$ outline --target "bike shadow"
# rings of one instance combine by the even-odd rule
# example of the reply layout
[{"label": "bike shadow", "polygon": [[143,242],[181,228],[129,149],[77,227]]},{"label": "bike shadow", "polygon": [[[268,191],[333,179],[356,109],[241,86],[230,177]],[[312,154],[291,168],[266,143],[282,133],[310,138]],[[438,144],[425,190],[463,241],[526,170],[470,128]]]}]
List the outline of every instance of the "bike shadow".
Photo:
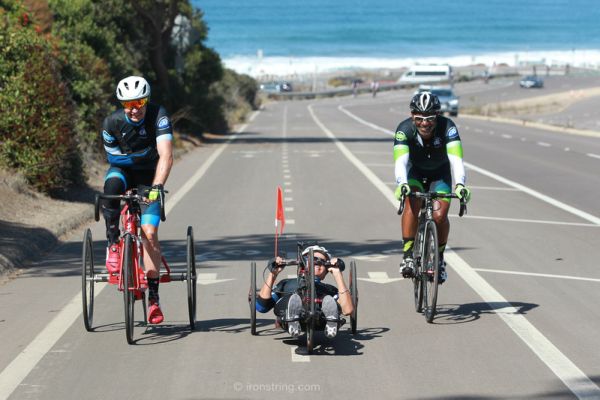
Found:
[{"label": "bike shadow", "polygon": [[[220,318],[222,319],[217,319],[196,321],[195,327],[195,331],[203,331],[201,332],[215,331],[231,333],[237,333],[250,332],[250,318]],[[259,328],[263,328],[268,326],[274,324],[274,320],[268,319],[257,319],[256,322],[257,332],[257,336],[267,335],[264,330],[262,331],[258,331]]]},{"label": "bike shadow", "polygon": [[284,333],[287,337],[278,339],[284,343],[291,346],[297,346],[295,353],[299,355],[322,356],[355,356],[364,354],[362,350],[365,346],[362,342],[376,339],[382,337],[382,334],[390,330],[389,328],[381,327],[375,327],[357,330],[357,334],[352,334],[350,330],[344,329],[340,330],[335,338],[329,340],[322,331],[315,331],[314,336],[315,345],[311,354],[308,354],[306,346],[306,335],[302,335],[298,338],[290,338],[285,331],[278,331]]},{"label": "bike shadow", "polygon": [[441,324],[454,324],[474,322],[480,319],[483,315],[514,314],[525,315],[531,310],[539,306],[539,304],[518,302],[475,302],[477,303],[455,304],[450,304],[438,305],[436,315],[432,323]]}]

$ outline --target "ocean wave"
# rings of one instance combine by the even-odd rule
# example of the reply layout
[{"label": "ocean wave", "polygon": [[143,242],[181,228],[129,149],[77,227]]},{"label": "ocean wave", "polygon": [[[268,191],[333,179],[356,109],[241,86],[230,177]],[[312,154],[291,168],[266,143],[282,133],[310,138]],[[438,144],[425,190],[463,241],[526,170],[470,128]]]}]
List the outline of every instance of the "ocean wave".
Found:
[{"label": "ocean wave", "polygon": [[474,55],[460,55],[441,57],[407,57],[399,58],[365,57],[269,57],[232,56],[223,60],[225,66],[239,73],[247,74],[254,77],[273,76],[290,76],[320,73],[331,73],[357,69],[382,70],[393,70],[406,68],[415,64],[446,64],[457,67],[481,64],[488,66],[503,64],[514,66],[533,64],[541,64],[551,66],[562,66],[583,67],[600,69],[600,50],[593,49],[585,50],[580,49],[568,51],[561,50],[553,51],[529,51],[486,53]]}]

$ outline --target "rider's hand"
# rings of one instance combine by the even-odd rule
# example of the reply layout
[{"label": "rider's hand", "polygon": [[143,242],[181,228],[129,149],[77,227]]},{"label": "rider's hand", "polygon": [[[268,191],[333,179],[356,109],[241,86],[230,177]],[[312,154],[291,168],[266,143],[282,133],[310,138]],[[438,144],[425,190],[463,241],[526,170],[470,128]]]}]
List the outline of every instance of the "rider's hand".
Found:
[{"label": "rider's hand", "polygon": [[333,269],[339,269],[340,272],[344,271],[345,267],[345,265],[344,261],[340,258],[333,258],[330,262],[330,267],[329,265],[328,271],[332,273]]},{"label": "rider's hand", "polygon": [[282,265],[284,261],[281,257],[278,256],[278,257],[270,259],[268,262],[267,266],[270,272],[276,275],[283,269],[283,265]]},{"label": "rider's hand", "polygon": [[463,198],[463,191],[464,193],[464,199],[465,203],[469,203],[471,195],[471,191],[468,188],[461,184],[457,184],[454,191],[457,196],[461,201]]},{"label": "rider's hand", "polygon": [[157,184],[152,186],[151,190],[149,191],[148,198],[151,201],[157,201],[160,197],[162,192],[163,193],[164,193],[164,189],[162,184]]},{"label": "rider's hand", "polygon": [[406,196],[410,194],[411,190],[409,185],[406,183],[405,183],[398,185],[398,186],[395,191],[395,196],[397,200],[401,200],[402,195]]}]

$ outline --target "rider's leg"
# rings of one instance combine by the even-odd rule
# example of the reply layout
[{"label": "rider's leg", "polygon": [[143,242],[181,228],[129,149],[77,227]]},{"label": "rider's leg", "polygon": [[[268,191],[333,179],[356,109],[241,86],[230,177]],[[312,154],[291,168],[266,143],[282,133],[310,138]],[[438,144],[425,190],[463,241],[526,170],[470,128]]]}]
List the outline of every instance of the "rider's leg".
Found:
[{"label": "rider's leg", "polygon": [[[120,232],[119,231],[119,216],[120,212],[119,207],[119,200],[103,200],[102,211],[106,224],[106,235],[110,245],[118,242]],[[125,193],[127,186],[127,180],[126,173],[121,169],[117,167],[112,167],[106,172],[104,183],[104,194],[111,195],[120,195]]]},{"label": "rider's leg", "polygon": [[149,291],[148,298],[150,305],[148,319],[150,323],[157,324],[163,321],[163,315],[159,305],[159,294],[158,294],[160,274],[160,267],[162,262],[160,246],[158,238],[158,226],[160,222],[160,205],[157,201],[143,208],[141,221],[142,241],[144,249],[144,255],[143,259]]},{"label": "rider's leg", "polygon": [[[119,229],[119,217],[120,213],[119,206],[119,200],[103,200],[102,205],[102,213],[105,220],[106,228],[106,235],[108,243],[106,253],[106,267],[109,273],[118,273],[120,258],[118,243],[120,234]],[[107,172],[104,183],[104,194],[113,195],[119,195],[124,193],[127,187],[127,182],[126,173],[121,169],[117,167],[111,167]]]}]

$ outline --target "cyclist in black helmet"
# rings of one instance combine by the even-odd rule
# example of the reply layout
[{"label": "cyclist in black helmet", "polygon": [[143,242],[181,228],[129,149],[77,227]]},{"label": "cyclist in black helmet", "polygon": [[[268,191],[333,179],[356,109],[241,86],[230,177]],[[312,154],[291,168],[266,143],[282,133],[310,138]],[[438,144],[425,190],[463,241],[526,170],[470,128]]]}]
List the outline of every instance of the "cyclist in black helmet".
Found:
[{"label": "cyclist in black helmet", "polygon": [[[397,186],[395,196],[399,201],[403,193],[408,195],[412,190],[421,191],[433,191],[441,193],[450,193],[452,189],[452,176],[454,180],[454,192],[461,197],[462,189],[466,189],[466,201],[470,200],[470,190],[465,187],[465,174],[462,145],[457,128],[453,121],[440,115],[440,102],[436,95],[426,91],[415,95],[410,102],[411,116],[400,123],[396,130],[394,142],[395,175]],[[414,273],[413,252],[414,239],[417,229],[417,218],[420,208],[420,199],[408,198],[402,217],[403,260],[400,266],[400,271],[404,277],[412,277]],[[449,233],[450,224],[447,216],[450,203],[449,199],[440,199],[434,213],[434,218],[438,231],[440,270],[440,284],[447,278],[443,256]]]}]

